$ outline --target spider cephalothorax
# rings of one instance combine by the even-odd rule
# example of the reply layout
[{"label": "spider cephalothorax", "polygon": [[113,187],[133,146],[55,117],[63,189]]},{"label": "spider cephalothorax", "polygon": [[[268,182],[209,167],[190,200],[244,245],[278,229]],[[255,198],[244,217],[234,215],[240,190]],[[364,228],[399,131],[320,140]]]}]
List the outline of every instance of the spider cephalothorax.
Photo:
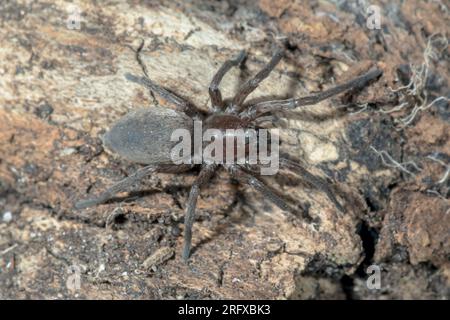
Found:
[{"label": "spider cephalothorax", "polygon": [[[130,161],[147,165],[113,186],[95,198],[76,203],[76,208],[82,208],[103,203],[110,199],[117,193],[150,174],[156,172],[185,172],[197,164],[194,163],[174,163],[171,151],[176,143],[171,138],[174,130],[182,129],[192,134],[195,121],[203,121],[203,130],[217,129],[224,144],[227,134],[227,129],[244,129],[257,128],[256,121],[261,117],[277,111],[315,104],[323,100],[352,88],[361,88],[382,74],[381,70],[374,69],[361,76],[322,92],[305,97],[280,100],[270,100],[248,105],[244,103],[246,98],[269,74],[282,58],[282,51],[278,50],[267,65],[251,79],[244,83],[233,98],[225,103],[220,92],[219,85],[223,77],[232,67],[239,66],[245,58],[245,53],[241,52],[236,58],[226,61],[214,76],[209,87],[211,106],[207,115],[188,102],[150,80],[146,69],[140,57],[141,45],[136,54],[137,59],[143,70],[144,76],[140,77],[129,74],[124,75],[129,80],[144,86],[174,105],[176,110],[154,107],[139,109],[128,114],[118,121],[105,136],[104,141],[108,148]],[[201,186],[208,182],[218,168],[224,166],[237,181],[250,185],[283,210],[290,210],[288,203],[258,178],[255,168],[260,164],[221,163],[206,161],[196,165],[201,166],[199,174],[190,191],[185,216],[183,260],[188,260],[191,246],[192,228],[195,218],[195,208]],[[341,212],[345,210],[337,200],[327,181],[310,173],[296,161],[280,156],[277,160],[280,168],[288,170],[298,175],[308,183],[325,193]],[[247,140],[243,156],[248,157],[250,147]],[[232,159],[236,160],[237,149],[233,148],[229,152],[234,153]]]}]

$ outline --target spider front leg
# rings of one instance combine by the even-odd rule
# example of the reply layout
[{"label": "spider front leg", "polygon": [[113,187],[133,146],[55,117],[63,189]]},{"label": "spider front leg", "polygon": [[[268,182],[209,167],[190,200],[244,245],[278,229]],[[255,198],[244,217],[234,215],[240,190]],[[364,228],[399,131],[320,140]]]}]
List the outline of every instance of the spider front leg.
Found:
[{"label": "spider front leg", "polygon": [[141,67],[144,76],[141,77],[133,75],[129,73],[125,73],[125,78],[130,81],[138,84],[143,86],[151,91],[156,93],[164,99],[176,106],[179,111],[184,112],[190,115],[195,115],[201,113],[195,106],[166,89],[160,86],[153,82],[150,78],[146,67],[141,57],[141,52],[144,45],[144,40],[136,51],[136,59]]},{"label": "spider front leg", "polygon": [[283,56],[283,50],[280,49],[279,48],[271,59],[269,63],[264,66],[254,77],[243,84],[241,88],[239,88],[238,92],[233,99],[232,104],[232,112],[238,113],[242,110],[243,106],[242,105],[245,100],[251,92],[253,92],[264,79],[267,78],[270,73],[276,66],[279,63]]},{"label": "spider front leg", "polygon": [[103,203],[114,197],[117,193],[124,190],[135,183],[138,182],[146,176],[156,171],[158,167],[154,165],[150,165],[140,169],[128,177],[120,181],[112,186],[95,198],[79,201],[75,205],[75,209],[83,209],[92,206],[98,205]]},{"label": "spider front leg", "polygon": [[239,66],[242,62],[245,59],[246,55],[245,51],[241,51],[236,58],[225,61],[221,68],[217,71],[212,80],[209,87],[209,93],[211,100],[213,110],[223,110],[224,106],[222,97],[221,92],[219,88],[220,83],[225,75],[232,67]]},{"label": "spider front leg", "polygon": [[184,233],[184,246],[182,256],[183,261],[186,262],[188,259],[190,254],[192,238],[192,229],[195,218],[195,210],[197,202],[198,197],[200,192],[200,187],[210,180],[210,179],[216,170],[217,166],[215,165],[207,165],[202,168],[196,180],[192,186],[190,192],[187,205],[184,224],[185,228]]},{"label": "spider front leg", "polygon": [[374,69],[358,77],[340,85],[338,85],[325,91],[312,95],[300,98],[295,98],[280,100],[276,100],[261,102],[249,107],[248,109],[240,113],[240,116],[253,120],[266,113],[279,111],[287,109],[293,109],[302,106],[313,105],[333,96],[353,88],[361,88],[367,85],[371,81],[379,77],[383,72],[379,69]]},{"label": "spider front leg", "polygon": [[125,73],[125,78],[130,81],[138,84],[143,86],[162,97],[164,99],[176,106],[177,110],[185,113],[191,115],[199,114],[201,112],[197,108],[188,102],[181,98],[164,88],[154,83],[153,81],[146,77],[140,77],[133,75],[129,73]]}]

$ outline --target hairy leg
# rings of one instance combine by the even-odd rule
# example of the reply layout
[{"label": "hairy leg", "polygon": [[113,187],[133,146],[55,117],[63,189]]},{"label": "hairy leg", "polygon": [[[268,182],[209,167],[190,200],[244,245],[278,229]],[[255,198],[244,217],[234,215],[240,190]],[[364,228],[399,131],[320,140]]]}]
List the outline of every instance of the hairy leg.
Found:
[{"label": "hairy leg", "polygon": [[160,86],[153,82],[150,78],[146,67],[142,60],[141,55],[141,51],[144,45],[144,40],[136,51],[136,58],[143,71],[144,75],[143,77],[136,76],[129,73],[125,73],[125,78],[130,81],[138,84],[143,86],[162,97],[162,98],[175,105],[179,111],[181,111],[191,115],[196,114],[200,112],[197,108],[187,101],[179,97],[173,93],[166,89]]},{"label": "hairy leg", "polygon": [[240,65],[244,59],[245,59],[246,55],[245,51],[241,51],[238,56],[233,59],[227,60],[216,73],[213,78],[209,87],[209,93],[213,109],[218,110],[222,110],[224,107],[221,93],[219,87],[220,83],[225,75],[232,67]]},{"label": "hairy leg", "polygon": [[231,176],[240,182],[244,184],[248,184],[254,188],[264,196],[267,198],[281,209],[287,211],[291,211],[291,209],[285,200],[284,200],[277,195],[268,187],[264,183],[258,179],[253,175],[247,172],[235,165],[229,167],[229,169]]},{"label": "hairy leg", "polygon": [[293,109],[301,106],[312,105],[316,104],[321,101],[353,88],[362,88],[369,82],[382,74],[382,70],[378,69],[374,69],[369,72],[347,82],[316,94],[300,98],[293,98],[289,99],[268,101],[257,103],[241,113],[240,116],[252,119],[256,119],[260,116],[269,112],[273,112],[288,109]]},{"label": "hairy leg", "polygon": [[159,168],[153,165],[149,165],[140,169],[128,177],[120,181],[112,186],[95,198],[79,201],[75,205],[75,209],[82,209],[104,203],[105,202],[112,198],[119,192],[124,190],[130,186],[144,178],[146,176],[156,171]]},{"label": "hairy leg", "polygon": [[179,111],[185,112],[193,108],[188,102],[172,93],[164,88],[159,86],[152,81],[146,77],[139,77],[126,72],[125,78],[130,81],[141,85],[156,93],[166,100],[175,105]]},{"label": "hairy leg", "polygon": [[300,165],[293,161],[285,158],[280,157],[279,162],[280,160],[280,168],[288,169],[302,177],[305,181],[326,194],[328,197],[342,213],[345,211],[341,204],[337,200],[332,190],[329,186],[327,182],[323,179],[312,174]]},{"label": "hairy leg", "polygon": [[145,76],[145,77],[150,78],[148,72],[148,70],[142,59],[141,54],[142,49],[143,49],[145,44],[145,40],[142,40],[140,45],[136,51],[136,59],[141,67],[142,70]]},{"label": "hairy leg", "polygon": [[283,50],[280,49],[279,48],[271,59],[269,63],[264,66],[262,70],[257,73],[254,78],[250,79],[245,83],[242,86],[234,98],[232,102],[232,108],[234,108],[233,112],[240,112],[242,109],[242,104],[250,93],[253,92],[264,79],[267,78],[270,73],[276,66],[283,57]]},{"label": "hairy leg", "polygon": [[192,229],[195,218],[195,210],[198,196],[200,191],[200,187],[206,183],[211,178],[215,171],[217,167],[216,165],[207,165],[202,168],[196,180],[192,186],[190,192],[186,209],[184,225],[185,225],[184,236],[184,246],[182,255],[182,259],[186,262],[188,259],[190,254],[192,238]]}]

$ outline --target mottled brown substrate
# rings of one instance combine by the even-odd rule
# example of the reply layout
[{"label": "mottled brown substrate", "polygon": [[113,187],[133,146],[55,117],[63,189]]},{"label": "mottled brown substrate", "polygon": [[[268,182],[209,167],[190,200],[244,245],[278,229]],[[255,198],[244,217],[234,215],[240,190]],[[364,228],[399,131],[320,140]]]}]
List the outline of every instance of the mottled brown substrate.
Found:
[{"label": "mottled brown substrate", "polygon": [[[275,1],[262,1],[237,4],[222,2],[212,5],[210,1],[165,1],[152,5],[142,5],[137,1],[124,1],[94,5],[83,2],[81,30],[67,29],[67,2],[13,1],[0,4],[0,241],[0,298],[97,298],[101,299],[236,298],[337,298],[449,298],[449,179],[440,184],[450,160],[448,103],[442,100],[419,114],[404,130],[397,121],[408,114],[421,95],[408,97],[410,105],[396,113],[380,113],[399,105],[399,95],[388,90],[408,83],[411,71],[407,64],[421,65],[428,38],[433,34],[448,36],[449,17],[439,2],[374,1],[382,7],[383,32],[366,29],[363,9],[350,5],[339,7],[330,2]],[[171,105],[123,78],[125,73],[141,74],[133,52],[143,38],[147,41],[143,54],[152,79],[206,109],[209,101],[207,87],[212,76],[222,62],[243,49],[249,50],[245,68],[232,70],[223,80],[223,95],[230,97],[238,85],[268,61],[277,43],[286,43],[286,58],[250,98],[301,96],[353,77],[377,64],[385,73],[376,84],[357,93],[345,94],[275,121],[282,128],[283,150],[301,158],[315,174],[332,176],[348,213],[340,215],[326,196],[290,178],[268,177],[267,181],[304,205],[315,222],[309,225],[300,218],[281,212],[251,190],[228,183],[224,172],[202,191],[194,231],[194,251],[188,266],[180,261],[184,207],[194,174],[177,175],[159,174],[144,181],[133,192],[119,194],[115,200],[99,207],[75,211],[73,201],[92,196],[140,167],[116,158],[103,148],[101,137],[112,123],[137,106]],[[427,99],[449,94],[448,44],[435,43],[436,59],[430,59]],[[367,266],[376,262],[382,269],[382,290],[368,290],[365,284]],[[413,161],[419,169],[406,163],[407,172],[384,165],[376,151],[385,152],[400,163]],[[81,270],[81,289],[72,292],[67,285],[70,265]]]}]

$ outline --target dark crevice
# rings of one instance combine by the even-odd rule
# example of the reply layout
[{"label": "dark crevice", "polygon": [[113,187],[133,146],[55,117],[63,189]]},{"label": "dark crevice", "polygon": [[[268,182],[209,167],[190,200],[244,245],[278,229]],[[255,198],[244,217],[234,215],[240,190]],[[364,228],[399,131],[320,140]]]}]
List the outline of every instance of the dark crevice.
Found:
[{"label": "dark crevice", "polygon": [[353,295],[354,279],[351,277],[347,275],[344,275],[340,280],[343,292],[344,292],[347,301],[348,300],[353,300]]},{"label": "dark crevice", "polygon": [[369,195],[365,195],[364,199],[370,211],[373,212],[378,211],[380,209],[378,205],[373,201]]},{"label": "dark crevice", "polygon": [[378,240],[378,231],[374,228],[370,227],[365,221],[362,221],[358,228],[358,233],[361,238],[365,257],[361,264],[357,267],[356,274],[360,277],[366,277],[366,268],[372,263],[373,257],[375,253],[375,247]]},{"label": "dark crevice", "polygon": [[362,241],[364,256],[364,260],[360,264],[353,275],[346,275],[342,276],[340,280],[342,288],[347,300],[353,300],[354,281],[355,277],[365,279],[367,278],[366,268],[371,265],[375,252],[375,247],[378,240],[379,235],[377,230],[369,226],[367,222],[361,221],[358,227],[358,231],[357,232],[360,237]]}]

